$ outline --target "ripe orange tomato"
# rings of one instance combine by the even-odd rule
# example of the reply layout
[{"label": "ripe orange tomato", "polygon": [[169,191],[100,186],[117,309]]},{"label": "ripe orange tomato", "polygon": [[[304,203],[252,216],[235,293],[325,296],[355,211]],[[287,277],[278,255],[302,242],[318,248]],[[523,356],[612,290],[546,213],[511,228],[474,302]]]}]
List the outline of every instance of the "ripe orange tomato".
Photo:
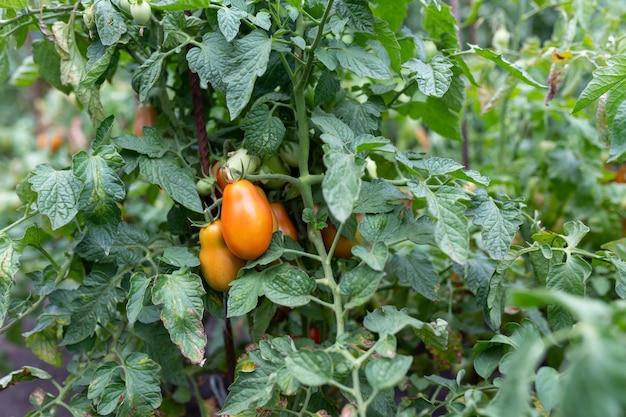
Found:
[{"label": "ripe orange tomato", "polygon": [[246,261],[235,256],[226,245],[223,236],[223,229],[221,219],[216,221],[200,230],[200,242],[201,248],[199,257],[202,273],[206,282],[215,290],[224,292],[229,290],[229,285],[237,276],[239,270],[245,265]]},{"label": "ripe orange tomato", "polygon": [[249,180],[240,180],[228,185],[224,191],[222,200],[221,215],[223,226],[223,235],[227,246],[238,257],[249,260],[256,259],[266,251],[270,244],[273,231],[273,219],[272,210],[267,200],[261,195],[256,187]]},{"label": "ripe orange tomato", "polygon": [[150,127],[154,126],[157,116],[155,108],[150,104],[141,104],[136,108],[135,116],[132,133],[137,136],[143,136],[143,127]]},{"label": "ripe orange tomato", "polygon": [[[273,227],[272,228],[273,232],[275,232],[279,230],[279,223],[278,218],[276,213],[272,208],[272,223]],[[266,193],[265,192],[260,186],[256,185],[255,187],[261,196],[269,203],[269,200]],[[270,206],[271,208],[271,203]]]},{"label": "ripe orange tomato", "polygon": [[298,234],[295,226],[291,220],[283,204],[278,202],[271,202],[270,205],[277,219],[278,224],[278,228],[284,235],[289,237],[295,241],[298,241]]},{"label": "ripe orange tomato", "polygon": [[63,143],[64,140],[62,135],[58,132],[51,135],[44,133],[39,134],[37,137],[37,147],[40,149],[49,149],[50,153],[55,154],[59,149]]}]

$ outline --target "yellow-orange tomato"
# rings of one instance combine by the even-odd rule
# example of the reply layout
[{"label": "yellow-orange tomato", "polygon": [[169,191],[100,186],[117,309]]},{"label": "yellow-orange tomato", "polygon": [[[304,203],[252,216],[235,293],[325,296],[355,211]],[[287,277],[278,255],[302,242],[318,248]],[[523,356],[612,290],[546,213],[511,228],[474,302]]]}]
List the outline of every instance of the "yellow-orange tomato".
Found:
[{"label": "yellow-orange tomato", "polygon": [[[278,218],[276,213],[272,208],[272,228],[273,232],[275,232],[279,230],[279,223]],[[260,186],[257,185],[255,186],[260,195],[269,203],[269,200],[266,193],[265,192]],[[271,203],[270,206],[271,208]]]},{"label": "yellow-orange tomato", "polygon": [[270,205],[277,219],[278,224],[278,228],[284,235],[289,237],[295,241],[298,241],[298,234],[295,226],[291,220],[283,204],[278,202],[271,202]]},{"label": "yellow-orange tomato", "polygon": [[273,231],[273,212],[266,198],[261,195],[256,187],[249,180],[239,180],[228,185],[224,191],[222,201],[221,216],[224,240],[229,249],[238,257],[249,260],[256,259],[266,251],[270,244]]},{"label": "yellow-orange tomato", "polygon": [[143,136],[143,127],[150,127],[154,126],[157,116],[155,108],[150,104],[140,104],[137,108],[135,115],[132,133],[137,136]]},{"label": "yellow-orange tomato", "polygon": [[236,279],[239,270],[245,265],[246,261],[234,255],[226,245],[223,236],[222,223],[220,219],[216,221],[200,230],[200,242],[201,248],[199,256],[202,274],[207,283],[215,290],[224,292],[228,291],[230,283]]}]

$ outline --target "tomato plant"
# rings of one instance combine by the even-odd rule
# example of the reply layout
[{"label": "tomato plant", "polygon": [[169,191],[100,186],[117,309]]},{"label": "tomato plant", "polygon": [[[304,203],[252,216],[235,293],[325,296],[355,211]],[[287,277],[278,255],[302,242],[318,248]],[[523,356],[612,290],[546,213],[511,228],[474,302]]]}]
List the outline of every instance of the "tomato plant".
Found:
[{"label": "tomato plant", "polygon": [[[0,377],[0,403],[11,408],[24,380],[53,380],[37,388],[23,412],[2,408],[7,415],[174,416],[196,415],[401,416],[623,416],[624,398],[626,263],[624,228],[626,192],[619,169],[626,157],[623,81],[626,77],[625,4],[604,0],[548,1],[341,0],[272,1],[104,0],[79,2],[4,0],[0,12],[0,166],[5,174],[0,182],[0,334],[65,373],[60,376],[21,362]],[[38,132],[61,131],[69,152],[33,152]],[[131,134],[124,121],[135,118]]]}]

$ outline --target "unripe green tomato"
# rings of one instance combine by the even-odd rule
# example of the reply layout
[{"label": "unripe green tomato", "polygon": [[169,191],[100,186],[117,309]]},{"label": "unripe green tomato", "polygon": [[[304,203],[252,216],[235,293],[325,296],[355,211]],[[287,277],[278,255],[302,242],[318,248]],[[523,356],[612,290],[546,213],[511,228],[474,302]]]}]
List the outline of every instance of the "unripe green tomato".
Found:
[{"label": "unripe green tomato", "polygon": [[206,177],[208,178],[203,178],[197,181],[196,184],[196,190],[200,196],[208,196],[213,192],[215,184],[215,179],[210,177]]},{"label": "unripe green tomato", "polygon": [[300,145],[296,142],[288,141],[284,141],[281,145],[279,149],[279,154],[282,159],[284,163],[291,167],[298,167],[299,163],[300,151]]},{"label": "unripe green tomato", "polygon": [[93,10],[94,6],[93,5],[86,9],[83,13],[83,20],[85,24],[85,25],[89,30],[94,29],[95,25],[95,16]]},{"label": "unripe green tomato", "polygon": [[[263,159],[263,162],[259,170],[259,174],[279,174],[288,175],[289,171],[283,162],[281,158],[277,155],[272,155]],[[285,183],[285,181],[277,179],[271,180],[262,180],[263,187],[267,189],[273,190],[281,188]]]},{"label": "unripe green tomato", "polygon": [[257,170],[260,163],[260,158],[256,156],[248,154],[247,150],[242,148],[237,150],[231,155],[230,155],[225,164],[225,169],[227,177],[232,181],[237,181],[249,174],[254,174]]},{"label": "unripe green tomato", "polygon": [[141,25],[145,25],[149,23],[152,15],[151,10],[151,6],[147,1],[143,0],[137,0],[137,2],[130,5],[130,12],[133,18],[137,23]]},{"label": "unripe green tomato", "polygon": [[119,0],[119,2],[118,4],[121,9],[129,13],[130,13],[130,4],[129,0]]},{"label": "unripe green tomato", "polygon": [[434,56],[438,55],[440,53],[439,52],[436,45],[433,41],[428,40],[424,40],[423,42],[424,46],[424,53],[426,60],[426,62],[430,62]]}]

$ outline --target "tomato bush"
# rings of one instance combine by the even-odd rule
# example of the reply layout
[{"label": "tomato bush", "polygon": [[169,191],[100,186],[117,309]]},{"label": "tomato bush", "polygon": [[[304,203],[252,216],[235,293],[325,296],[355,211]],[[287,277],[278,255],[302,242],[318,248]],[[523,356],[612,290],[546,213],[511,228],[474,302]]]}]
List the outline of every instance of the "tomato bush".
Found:
[{"label": "tomato bush", "polygon": [[[0,76],[5,104],[0,115],[0,163],[10,174],[1,180],[3,204],[0,211],[0,334],[12,338],[49,364],[68,369],[63,380],[28,364],[0,377],[0,401],[24,380],[52,380],[53,392],[36,391],[31,398],[31,416],[52,416],[65,409],[73,415],[394,416],[624,416],[626,271],[624,225],[626,193],[621,167],[626,155],[624,5],[606,0],[468,2],[433,0],[194,1],[190,0],[47,2],[3,1],[0,11]],[[34,137],[62,130],[68,152],[54,152],[51,144],[37,150]]]}]

